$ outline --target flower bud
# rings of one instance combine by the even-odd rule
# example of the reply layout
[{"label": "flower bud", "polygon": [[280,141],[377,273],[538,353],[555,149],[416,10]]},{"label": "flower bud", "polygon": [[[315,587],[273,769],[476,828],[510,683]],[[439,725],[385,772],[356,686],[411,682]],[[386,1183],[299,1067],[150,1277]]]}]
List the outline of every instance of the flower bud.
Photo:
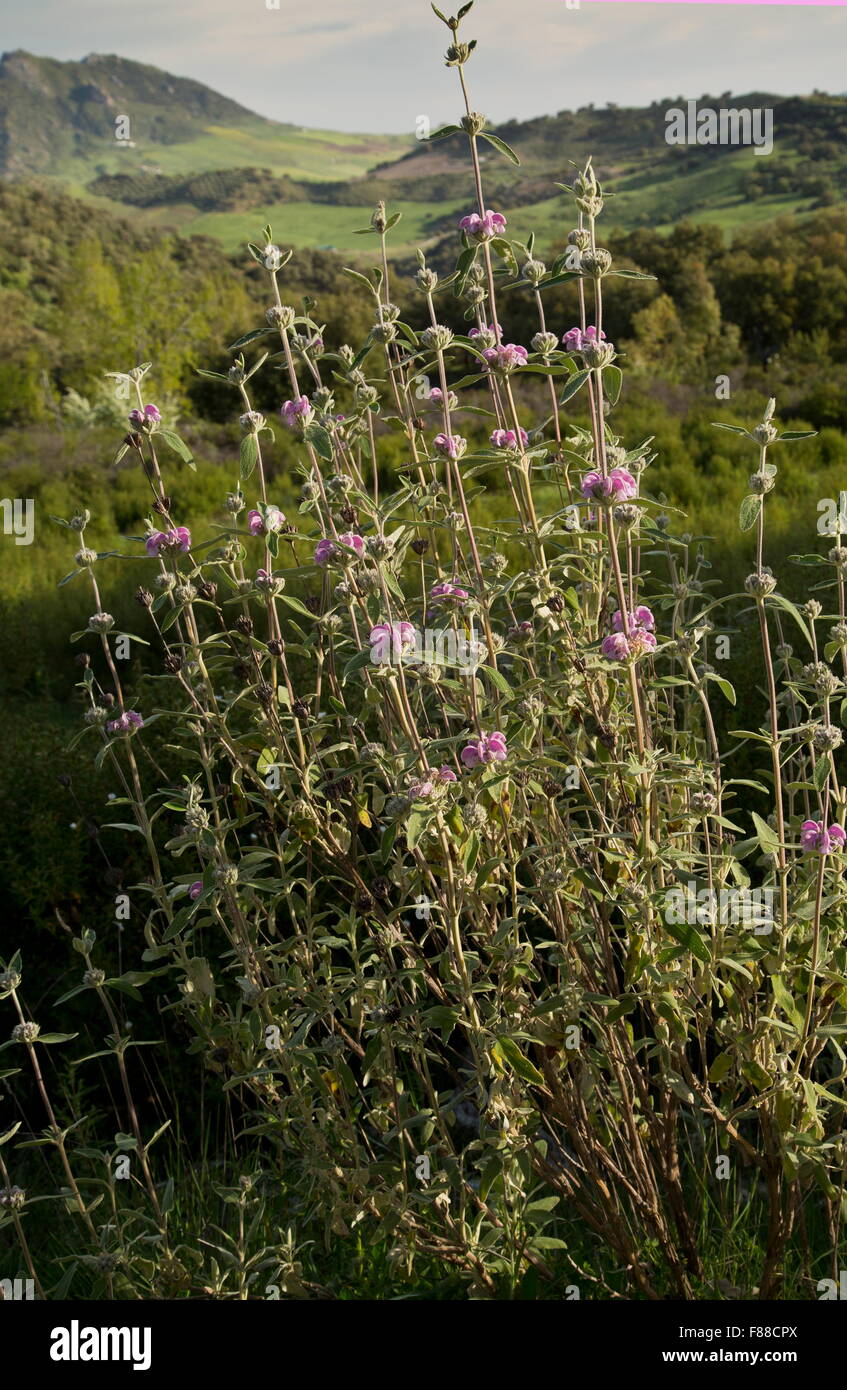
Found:
[{"label": "flower bud", "polygon": [[581,350],[585,367],[592,369],[599,369],[611,363],[615,356],[615,350],[613,344],[607,342],[591,340],[584,343]]},{"label": "flower bud", "polygon": [[438,276],[436,272],[426,267],[423,267],[416,272],[414,279],[418,289],[424,293],[431,294],[436,288],[438,281]]},{"label": "flower bud", "polygon": [[600,278],[608,273],[612,264],[612,256],[608,250],[602,247],[585,250],[581,256],[581,269],[594,278]]},{"label": "flower bud", "polygon": [[435,325],[421,332],[420,339],[421,343],[429,350],[444,351],[449,347],[453,340],[453,333],[448,327],[441,325]]},{"label": "flower bud", "polygon": [[761,599],[771,594],[775,590],[777,582],[770,569],[766,567],[764,569],[747,577],[744,583],[745,591],[754,598]]},{"label": "flower bud", "polygon": [[538,285],[544,277],[546,273],[546,266],[542,261],[534,259],[529,259],[523,266],[521,270],[521,277],[534,285]]},{"label": "flower bud", "polygon": [[757,472],[750,476],[748,484],[751,493],[755,495],[764,495],[774,488],[774,479],[773,475],[762,472]]},{"label": "flower bud", "polygon": [[773,442],[777,438],[778,432],[774,426],[768,421],[764,421],[756,426],[752,432],[756,442],[762,445],[767,445]]},{"label": "flower bud", "polygon": [[461,118],[460,123],[463,130],[470,135],[477,135],[485,128],[486,118],[482,113],[476,112],[470,112]]},{"label": "flower bud", "polygon": [[296,317],[296,311],[292,306],[274,305],[266,310],[265,318],[269,325],[277,327],[283,330],[288,330],[293,327]]},{"label": "flower bud", "polygon": [[38,1037],[40,1033],[40,1027],[36,1022],[26,1021],[15,1025],[10,1038],[16,1042],[23,1042],[29,1044],[33,1043]]}]

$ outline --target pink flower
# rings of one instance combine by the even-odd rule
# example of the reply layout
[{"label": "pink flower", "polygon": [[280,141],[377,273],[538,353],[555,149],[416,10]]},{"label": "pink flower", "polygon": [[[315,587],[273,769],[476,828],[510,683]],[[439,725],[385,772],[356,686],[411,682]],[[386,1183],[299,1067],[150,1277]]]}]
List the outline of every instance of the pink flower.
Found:
[{"label": "pink flower", "polygon": [[434,790],[434,783],[430,780],[413,782],[408,788],[408,795],[415,800],[425,799],[431,795]]},{"label": "pink flower", "polygon": [[601,644],[601,652],[606,659],[613,661],[622,661],[636,658],[656,649],[657,640],[654,634],[655,620],[651,610],[643,605],[639,605],[628,614],[628,632],[624,635],[622,614],[619,609],[613,616],[613,633],[605,638]]},{"label": "pink flower", "polygon": [[[655,619],[650,609],[644,605],[639,605],[632,610],[629,615],[629,628],[630,634],[639,629],[651,632],[655,631]],[[623,625],[622,613],[619,609],[613,616],[613,628],[615,632],[621,632]]]},{"label": "pink flower", "polygon": [[482,329],[475,327],[469,330],[468,337],[473,338],[485,334],[490,334],[496,337],[502,334],[502,327],[497,323],[493,323]]},{"label": "pink flower", "polygon": [[601,644],[602,655],[609,661],[623,661],[628,659],[630,655],[630,648],[628,638],[622,633],[615,633],[604,638]]},{"label": "pink flower", "polygon": [[[315,563],[321,566],[325,565],[329,560],[344,554],[332,540],[324,538],[318,542],[315,550],[314,559]],[[345,533],[337,537],[340,543],[351,548],[360,556],[364,553],[364,541],[361,537],[352,533]]]},{"label": "pink flower", "polygon": [[509,372],[527,364],[527,349],[520,345],[509,343],[483,350],[483,356],[489,367],[504,372]]},{"label": "pink flower", "polygon": [[647,652],[655,650],[657,645],[657,639],[653,633],[641,628],[637,628],[630,633],[629,640],[630,652],[633,658],[638,658]]},{"label": "pink flower", "polygon": [[451,602],[465,602],[469,597],[468,591],[450,581],[444,581],[433,586],[430,591],[430,601],[434,603]]},{"label": "pink flower", "polygon": [[477,213],[470,214],[462,218],[459,223],[459,228],[478,241],[486,241],[502,234],[506,227],[506,219],[503,215],[487,209],[482,217]]},{"label": "pink flower", "polygon": [[442,432],[437,435],[434,440],[434,448],[441,454],[453,460],[457,460],[466,452],[466,440],[459,436],[448,435]]},{"label": "pink flower", "polygon": [[300,397],[285,402],[281,408],[281,414],[286,424],[293,429],[299,426],[305,426],[313,418],[314,412],[307,396],[301,395]]},{"label": "pink flower", "polygon": [[409,622],[402,621],[393,623],[380,623],[370,630],[369,639],[371,647],[371,661],[375,664],[382,664],[399,662],[404,654],[415,645],[416,635],[414,626]]},{"label": "pink flower", "polygon": [[584,498],[615,504],[631,500],[637,496],[638,486],[636,480],[626,469],[614,468],[606,475],[595,470],[586,474],[581,483],[581,491]]},{"label": "pink flower", "polygon": [[130,412],[129,417],[130,422],[136,425],[140,425],[161,422],[161,415],[159,409],[154,405],[150,404],[145,407],[143,412],[139,409],[135,409]]},{"label": "pink flower", "polygon": [[[562,342],[568,352],[581,351],[589,343],[598,342],[598,332],[596,326],[592,325],[587,327],[584,333],[580,328],[576,327],[563,334]],[[606,333],[600,329],[599,340],[606,340]]]},{"label": "pink flower", "polygon": [[112,734],[131,733],[134,729],[143,727],[143,719],[138,712],[131,710],[123,712],[119,717],[105,724],[106,731]]},{"label": "pink flower", "polygon": [[285,515],[275,506],[267,506],[264,517],[260,511],[253,509],[248,514],[248,529],[252,535],[260,535],[279,531],[285,522]]},{"label": "pink flower", "polygon": [[494,762],[501,762],[506,760],[508,752],[505,736],[499,731],[488,735],[483,734],[477,742],[471,743],[462,750],[460,757],[465,766],[471,769]]},{"label": "pink flower", "polygon": [[148,556],[158,556],[163,549],[168,550],[177,549],[182,552],[187,552],[191,545],[191,535],[189,529],[185,527],[176,527],[164,532],[155,532],[147,538],[146,545]]},{"label": "pink flower", "polygon": [[605,637],[601,644],[601,653],[608,661],[624,661],[630,659],[636,659],[648,652],[656,649],[657,640],[653,633],[643,628],[632,625],[628,637],[619,631]]},{"label": "pink flower", "polygon": [[202,881],[196,881],[191,884],[188,890],[188,898],[193,901],[199,897],[203,890],[203,886]]},{"label": "pink flower", "polygon": [[448,765],[443,765],[439,770],[428,769],[424,779],[416,781],[409,786],[407,794],[415,799],[424,799],[430,796],[441,786],[459,781],[457,776]]},{"label": "pink flower", "polygon": [[847,836],[841,826],[836,824],[828,826],[812,820],[808,820],[803,823],[800,836],[802,849],[806,853],[818,852],[824,854],[841,850],[844,846]]},{"label": "pink flower", "polygon": [[[517,451],[519,447],[518,440],[514,430],[497,429],[490,435],[490,443],[496,447]],[[525,447],[528,443],[528,433],[521,427],[520,432],[520,445]]]}]

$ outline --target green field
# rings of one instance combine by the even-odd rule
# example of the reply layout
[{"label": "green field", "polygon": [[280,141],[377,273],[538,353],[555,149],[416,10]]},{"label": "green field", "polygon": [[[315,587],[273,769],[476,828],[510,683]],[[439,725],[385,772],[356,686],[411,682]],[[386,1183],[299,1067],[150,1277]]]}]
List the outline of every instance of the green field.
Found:
[{"label": "green field", "polygon": [[[256,166],[303,180],[342,180],[363,175],[377,162],[401,156],[411,143],[406,137],[391,135],[366,135],[273,125],[257,120],[255,124],[238,127],[208,126],[202,134],[183,143],[167,144],[139,141],[130,146],[104,145],[97,148],[95,164],[98,172],[116,173],[158,172],[170,175],[184,175],[231,167]],[[64,160],[61,171],[62,180],[84,184],[93,177],[92,159]]]},{"label": "green field", "polygon": [[[200,213],[190,205],[165,206],[147,210],[132,210],[131,215],[146,224],[164,228],[173,228],[185,234],[210,236],[218,240],[226,251],[233,252],[243,248],[247,241],[255,240],[264,224],[270,221],[276,238],[283,244],[310,248],[329,247],[341,251],[362,253],[368,250],[367,239],[356,235],[357,230],[368,226],[369,212],[361,207],[298,202],[261,205],[257,208],[236,212]],[[390,241],[393,254],[406,252],[431,239],[432,233],[427,229],[434,212],[432,205],[423,202],[401,201],[392,205],[392,212],[401,211],[402,219]],[[439,216],[455,211],[458,218],[465,205],[457,202],[439,204],[435,210]]]}]

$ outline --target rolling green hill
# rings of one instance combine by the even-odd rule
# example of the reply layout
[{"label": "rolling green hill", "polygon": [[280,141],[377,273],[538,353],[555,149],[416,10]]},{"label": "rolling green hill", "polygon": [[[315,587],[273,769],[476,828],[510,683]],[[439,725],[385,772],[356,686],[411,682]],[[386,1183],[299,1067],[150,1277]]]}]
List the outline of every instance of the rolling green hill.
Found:
[{"label": "rolling green hill", "polygon": [[[302,179],[356,177],[378,161],[403,153],[409,142],[398,136],[361,135],[311,130],[262,118],[197,82],[115,56],[91,54],[80,62],[61,62],[18,51],[0,58],[0,171],[7,177],[48,176],[81,186],[104,174],[186,175],[216,169],[255,164]],[[115,139],[120,118],[129,118],[129,140]]]},{"label": "rolling green hill", "polygon": [[[0,171],[7,179],[59,181],[64,190],[105,210],[129,215],[137,227],[213,237],[230,253],[241,248],[267,220],[286,244],[359,253],[366,247],[355,233],[368,222],[366,210],[382,199],[404,217],[390,239],[393,254],[405,254],[416,244],[432,245],[455,228],[456,219],[471,203],[465,135],[421,142],[398,136],[355,135],[311,130],[262,118],[197,82],[118,57],[91,55],[80,62],[59,62],[16,51],[0,60]],[[495,127],[493,133],[514,149],[521,162],[515,167],[490,145],[482,147],[487,202],[507,214],[513,231],[524,238],[534,226],[542,251],[560,243],[570,215],[556,186],[589,155],[611,196],[605,225],[625,231],[646,228],[663,231],[686,219],[711,224],[725,232],[792,213],[803,214],[843,201],[847,190],[847,98],[817,93],[807,97],[723,94],[698,98],[698,106],[772,109],[775,147],[768,157],[741,146],[671,146],[665,141],[667,111],[685,100],[675,96],[643,108],[589,107]],[[129,117],[129,141],[114,138],[122,117]]]}]

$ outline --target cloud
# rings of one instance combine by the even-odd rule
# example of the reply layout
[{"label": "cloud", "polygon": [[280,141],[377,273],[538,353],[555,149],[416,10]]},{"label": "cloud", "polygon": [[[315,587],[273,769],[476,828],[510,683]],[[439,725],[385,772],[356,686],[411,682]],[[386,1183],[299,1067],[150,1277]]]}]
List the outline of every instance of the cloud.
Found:
[{"label": "cloud", "polygon": [[[419,113],[437,120],[457,112],[456,75],[442,64],[448,36],[424,0],[315,0],[310,13],[299,0],[238,0],[143,0],[42,0],[35,6],[2,0],[5,44],[60,58],[78,58],[90,51],[118,53],[202,81],[264,115],[313,127],[410,132]],[[473,104],[494,119],[523,118],[594,103],[640,104],[672,95],[762,89],[783,93],[843,90],[847,7],[581,2],[580,9],[571,9],[561,0],[479,0],[466,21],[468,34],[479,38],[479,50],[468,69]]]}]

